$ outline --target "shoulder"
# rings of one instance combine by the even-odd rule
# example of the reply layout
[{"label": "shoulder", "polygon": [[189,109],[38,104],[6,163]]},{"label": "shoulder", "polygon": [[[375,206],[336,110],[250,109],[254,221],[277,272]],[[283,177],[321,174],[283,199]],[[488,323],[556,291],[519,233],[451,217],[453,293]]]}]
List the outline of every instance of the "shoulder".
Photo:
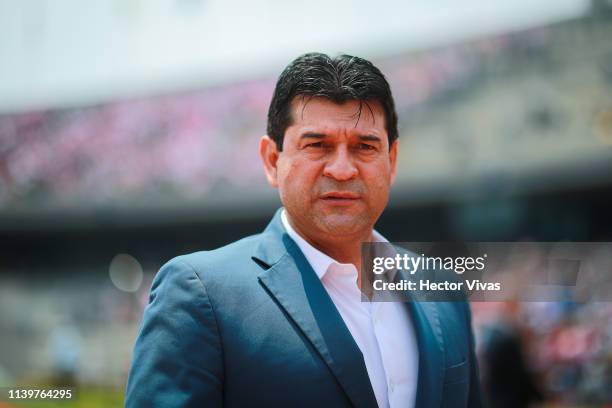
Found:
[{"label": "shoulder", "polygon": [[262,234],[258,234],[249,236],[219,248],[212,250],[208,250],[195,252],[178,256],[170,260],[166,265],[171,264],[181,264],[192,268],[197,271],[204,269],[223,267],[229,264],[242,262],[246,260],[250,260],[252,254],[261,241]]},{"label": "shoulder", "polygon": [[152,288],[152,292],[160,286],[173,287],[188,284],[195,285],[206,291],[238,285],[239,282],[245,282],[251,280],[255,277],[258,266],[251,258],[255,250],[260,243],[263,234],[257,234],[239,240],[214,250],[202,251],[181,255],[171,259],[162,266],[155,277]]}]

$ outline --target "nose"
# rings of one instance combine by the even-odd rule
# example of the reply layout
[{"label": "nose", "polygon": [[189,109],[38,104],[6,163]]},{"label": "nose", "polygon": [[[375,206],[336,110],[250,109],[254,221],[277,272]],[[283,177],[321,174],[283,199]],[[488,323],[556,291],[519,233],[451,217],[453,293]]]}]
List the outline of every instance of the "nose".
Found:
[{"label": "nose", "polygon": [[333,156],[329,160],[326,164],[323,173],[324,176],[332,178],[338,181],[344,181],[352,179],[358,174],[358,170],[355,166],[346,147],[342,147],[337,149]]}]

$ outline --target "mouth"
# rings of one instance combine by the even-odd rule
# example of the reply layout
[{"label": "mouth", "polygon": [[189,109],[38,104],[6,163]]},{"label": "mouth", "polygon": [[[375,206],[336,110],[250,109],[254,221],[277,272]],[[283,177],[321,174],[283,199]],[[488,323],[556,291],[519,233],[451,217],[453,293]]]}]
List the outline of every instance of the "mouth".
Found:
[{"label": "mouth", "polygon": [[322,195],[320,197],[321,200],[329,204],[340,205],[346,205],[354,203],[360,199],[360,195],[350,192],[339,192],[333,191],[335,192],[329,192]]}]

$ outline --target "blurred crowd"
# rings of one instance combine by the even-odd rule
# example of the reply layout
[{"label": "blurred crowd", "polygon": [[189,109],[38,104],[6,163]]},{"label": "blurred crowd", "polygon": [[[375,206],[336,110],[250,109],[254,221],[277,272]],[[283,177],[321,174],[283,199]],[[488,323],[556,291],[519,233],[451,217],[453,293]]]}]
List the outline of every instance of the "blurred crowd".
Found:
[{"label": "blurred crowd", "polygon": [[[402,135],[410,140],[402,151],[409,159],[400,161],[400,177],[425,177],[439,171],[446,175],[471,170],[480,172],[492,165],[502,165],[511,153],[515,160],[535,154],[555,155],[581,148],[587,153],[597,149],[597,137],[580,137],[594,132],[612,142],[612,125],[604,118],[612,103],[601,89],[602,84],[612,84],[612,48],[607,40],[612,32],[609,24],[598,24],[585,20],[511,33],[435,49],[387,58],[378,62],[390,81],[396,99]],[[265,132],[266,113],[274,82],[272,76],[195,91],[113,102],[95,106],[0,115],[0,208],[15,208],[35,204],[105,204],[117,202],[159,202],[172,195],[186,200],[205,197],[220,189],[264,185],[256,150],[259,137]]]},{"label": "blurred crowd", "polygon": [[612,403],[612,302],[577,303],[567,302],[479,302],[472,303],[483,387],[492,407],[525,407],[545,401],[563,406],[601,406]]}]

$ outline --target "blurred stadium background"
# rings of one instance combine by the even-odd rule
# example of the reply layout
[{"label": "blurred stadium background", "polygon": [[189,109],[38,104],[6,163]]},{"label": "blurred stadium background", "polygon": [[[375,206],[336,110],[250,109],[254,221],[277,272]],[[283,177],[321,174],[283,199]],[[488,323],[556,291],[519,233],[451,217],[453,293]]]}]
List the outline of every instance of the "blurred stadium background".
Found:
[{"label": "blurred stadium background", "polygon": [[[612,241],[612,2],[608,0],[578,0],[494,2],[475,0],[456,2],[343,1],[294,4],[277,0],[240,1],[200,0],[54,2],[41,0],[14,2],[0,0],[0,381],[1,385],[70,384],[84,390],[75,406],[120,406],[135,334],[154,274],[165,261],[178,254],[220,246],[261,230],[279,205],[276,192],[266,185],[255,148],[265,129],[266,111],[277,75],[290,60],[305,51],[344,52],[371,58],[388,77],[395,95],[400,121],[400,167],[391,202],[378,227],[391,241],[465,240],[480,241]],[[473,303],[484,382],[492,401],[515,401],[504,406],[521,406],[521,399],[559,406],[602,406],[612,403],[612,307],[611,303]]]}]

